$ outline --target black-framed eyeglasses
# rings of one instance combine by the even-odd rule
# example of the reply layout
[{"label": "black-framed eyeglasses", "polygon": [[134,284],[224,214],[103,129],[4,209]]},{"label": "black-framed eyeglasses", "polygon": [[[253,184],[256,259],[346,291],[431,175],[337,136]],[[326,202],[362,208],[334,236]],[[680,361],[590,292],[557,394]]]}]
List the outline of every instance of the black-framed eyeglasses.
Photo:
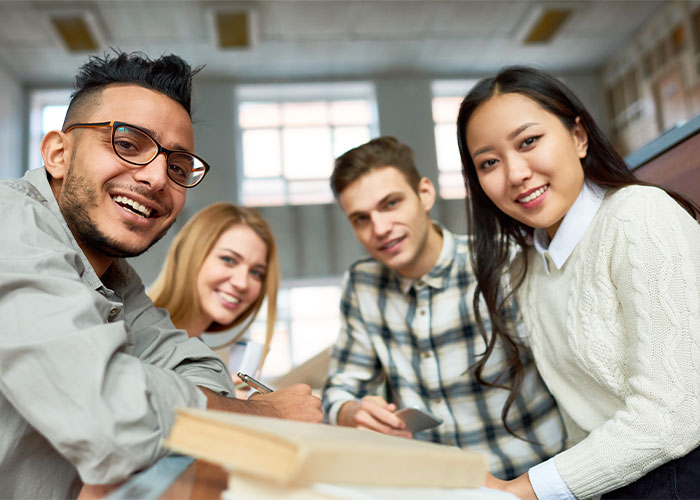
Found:
[{"label": "black-framed eyeglasses", "polygon": [[108,122],[86,123],[76,123],[65,128],[62,132],[67,133],[76,128],[111,128],[111,143],[114,153],[122,160],[130,164],[138,166],[146,166],[162,153],[166,153],[166,172],[169,178],[177,184],[186,188],[191,188],[200,183],[210,168],[205,161],[193,154],[185,151],[167,149],[161,146],[150,134],[136,126],[114,120]]}]

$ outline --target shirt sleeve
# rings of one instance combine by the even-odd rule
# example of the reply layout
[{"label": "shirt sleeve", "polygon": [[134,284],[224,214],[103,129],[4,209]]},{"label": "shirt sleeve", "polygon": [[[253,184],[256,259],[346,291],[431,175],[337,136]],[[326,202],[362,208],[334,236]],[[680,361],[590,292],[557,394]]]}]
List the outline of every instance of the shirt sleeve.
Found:
[{"label": "shirt sleeve", "polygon": [[329,376],[323,391],[322,398],[324,411],[327,421],[333,424],[337,424],[337,415],[342,405],[348,401],[360,399],[366,395],[375,393],[384,380],[384,376],[378,359],[371,342],[370,336],[360,310],[354,280],[352,268],[344,277],[343,290],[340,306],[341,318],[341,328],[333,352],[329,368]]},{"label": "shirt sleeve", "polygon": [[167,434],[174,418],[174,408],[180,406],[205,408],[206,398],[196,385],[202,384],[223,392],[226,384],[221,378],[224,370],[207,348],[186,340],[185,333],[174,329],[165,315],[143,301],[138,305],[137,291],[127,292],[124,304],[127,311],[117,314],[121,301],[113,300],[91,288],[81,278],[86,272],[82,255],[51,211],[37,203],[16,203],[11,200],[1,204],[4,219],[0,251],[0,314],[3,324],[0,336],[0,396],[77,469],[85,483],[113,483],[124,479],[130,474],[153,463],[164,452],[159,443]]},{"label": "shirt sleeve", "polygon": [[146,293],[140,278],[130,266],[126,266],[127,270],[126,282],[128,286],[124,302],[124,320],[127,327],[128,342],[133,345],[133,354],[145,363],[173,371],[198,386],[205,387],[224,396],[231,396],[235,391],[226,363],[212,352],[210,348],[199,338],[189,338],[185,332],[174,327],[167,311],[155,307]]},{"label": "shirt sleeve", "polygon": [[529,469],[528,475],[531,484],[538,500],[577,500],[562,478],[557,469],[553,459],[550,459]]},{"label": "shirt sleeve", "polygon": [[[578,444],[555,457],[557,469],[576,496],[586,498],[626,485],[666,462],[686,454],[700,444],[700,380],[698,373],[700,354],[700,226],[679,205],[659,189],[640,188],[632,192],[633,200],[613,207],[611,221],[603,234],[601,255],[612,256],[599,269],[609,268],[608,296],[601,285],[599,303],[611,307],[607,314],[620,315],[624,327],[628,376],[624,385],[628,389],[623,406]],[[598,377],[610,376],[613,387],[623,385],[614,375],[599,371]]]}]

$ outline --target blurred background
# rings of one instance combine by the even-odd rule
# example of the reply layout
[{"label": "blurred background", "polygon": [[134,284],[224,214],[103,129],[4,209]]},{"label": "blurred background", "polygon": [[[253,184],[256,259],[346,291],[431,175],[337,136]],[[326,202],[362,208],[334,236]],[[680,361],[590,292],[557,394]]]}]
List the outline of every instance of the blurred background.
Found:
[{"label": "blurred background", "polygon": [[[431,215],[455,232],[465,232],[463,191],[454,123],[459,102],[476,80],[510,64],[531,64],[560,76],[577,94],[624,155],[631,155],[697,118],[700,111],[700,0],[589,0],[585,1],[483,0],[260,0],[256,1],[184,0],[0,0],[0,177],[18,177],[42,164],[38,146],[45,131],[61,127],[75,72],[90,54],[100,54],[112,47],[125,51],[141,51],[153,57],[172,52],[204,68],[195,80],[194,109],[196,152],[213,166],[203,184],[188,192],[187,206],[168,236],[133,263],[147,285],[156,277],[174,234],[195,211],[217,200],[257,206],[272,226],[278,242],[283,278],[275,340],[262,376],[269,380],[285,375],[280,384],[299,379],[319,384],[339,326],[338,307],[342,274],[350,263],[364,254],[341,211],[334,205],[328,182],[334,156],[379,135],[394,135],[414,148],[420,171],[437,185],[440,198]],[[264,323],[252,325],[252,338],[263,336]],[[231,334],[205,337],[214,346]]]}]

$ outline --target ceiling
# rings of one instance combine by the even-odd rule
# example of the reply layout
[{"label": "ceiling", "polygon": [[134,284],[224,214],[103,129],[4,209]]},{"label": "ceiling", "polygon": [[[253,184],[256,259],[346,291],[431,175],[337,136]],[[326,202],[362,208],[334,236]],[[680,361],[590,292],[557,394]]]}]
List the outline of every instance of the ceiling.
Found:
[{"label": "ceiling", "polygon": [[[117,47],[126,51],[141,50],[152,56],[173,52],[180,55],[193,65],[206,64],[202,78],[231,78],[241,81],[332,78],[395,73],[448,76],[491,72],[504,65],[519,63],[536,64],[558,72],[591,70],[601,66],[635,34],[668,0],[602,0],[543,2],[530,0],[287,0],[231,1],[165,0],[113,0],[67,1],[0,0],[0,65],[18,80],[28,85],[70,84],[77,68],[86,58],[86,53],[68,53],[49,20],[52,15],[77,12],[88,20],[102,48]],[[250,13],[252,45],[245,49],[218,49],[212,12],[243,8]],[[572,8],[572,12],[549,42],[527,45],[522,41],[537,14],[548,6]]]}]

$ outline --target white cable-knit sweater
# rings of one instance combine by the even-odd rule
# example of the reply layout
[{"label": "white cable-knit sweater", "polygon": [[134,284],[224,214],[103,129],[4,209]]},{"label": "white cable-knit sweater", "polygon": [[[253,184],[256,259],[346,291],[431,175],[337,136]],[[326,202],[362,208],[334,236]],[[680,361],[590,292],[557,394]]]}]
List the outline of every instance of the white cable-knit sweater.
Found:
[{"label": "white cable-knit sweater", "polygon": [[689,452],[700,444],[700,225],[661,189],[632,185],[608,193],[587,230],[561,270],[550,264],[550,275],[545,272],[543,258],[532,248],[528,254],[529,273],[518,294],[538,369],[563,411],[572,446],[555,457],[555,464],[564,481],[578,498],[586,498],[616,489],[631,482],[664,463]]}]

